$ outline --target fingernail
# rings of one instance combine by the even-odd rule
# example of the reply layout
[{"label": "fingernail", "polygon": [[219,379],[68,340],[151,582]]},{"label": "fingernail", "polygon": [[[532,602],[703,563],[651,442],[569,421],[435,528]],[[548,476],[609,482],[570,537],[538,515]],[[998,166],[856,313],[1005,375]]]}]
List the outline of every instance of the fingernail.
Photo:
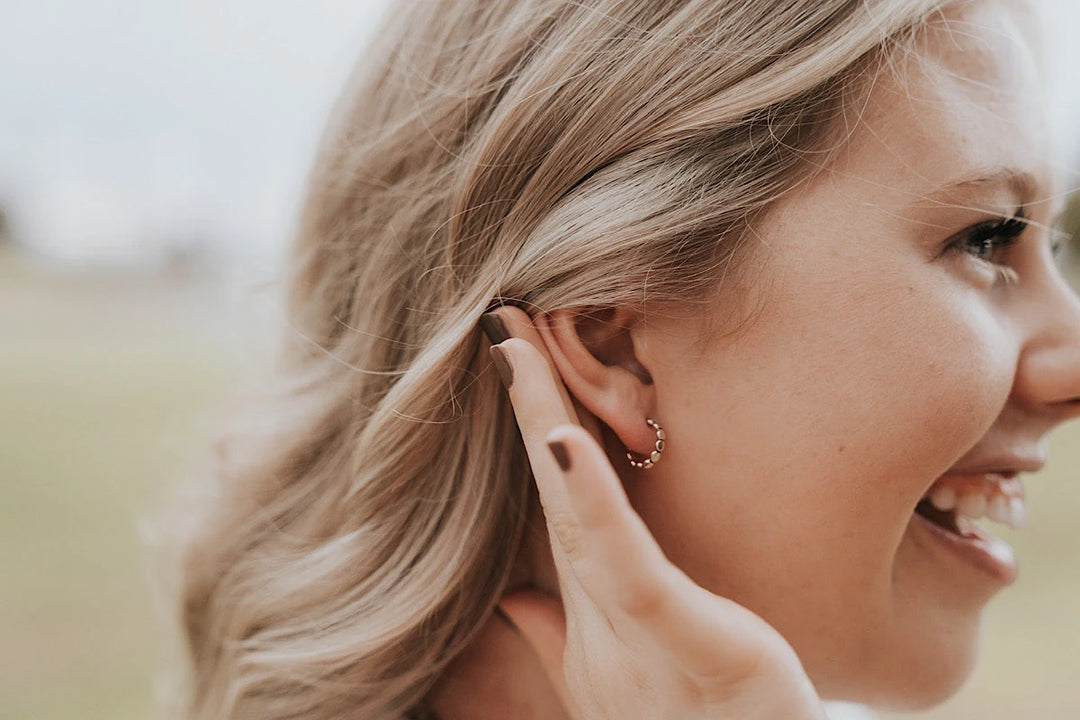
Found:
[{"label": "fingernail", "polygon": [[568,472],[571,466],[570,458],[565,444],[561,441],[556,440],[547,442],[549,449],[563,472]]},{"label": "fingernail", "polygon": [[501,379],[505,387],[509,389],[513,383],[514,375],[513,367],[510,363],[505,350],[498,345],[494,345],[488,350],[491,356]]},{"label": "fingernail", "polygon": [[496,345],[511,337],[502,320],[497,314],[487,313],[480,318],[479,325],[490,341],[492,345]]},{"label": "fingernail", "polygon": [[513,630],[520,635],[521,633],[520,629],[503,609],[500,605],[496,604],[494,610],[497,615]]},{"label": "fingernail", "polygon": [[493,299],[484,312],[488,313],[503,307],[516,307],[528,313],[530,308],[525,301],[513,298],[503,297],[500,296]]}]

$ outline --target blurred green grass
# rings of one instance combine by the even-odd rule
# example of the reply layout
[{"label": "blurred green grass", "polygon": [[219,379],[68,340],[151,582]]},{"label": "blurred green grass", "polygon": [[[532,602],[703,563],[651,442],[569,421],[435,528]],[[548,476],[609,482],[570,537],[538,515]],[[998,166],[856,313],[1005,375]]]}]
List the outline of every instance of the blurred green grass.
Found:
[{"label": "blurred green grass", "polygon": [[[228,347],[205,293],[119,277],[85,276],[37,268],[16,256],[0,254],[0,429],[0,568],[0,718],[128,720],[153,717],[152,682],[162,663],[165,630],[155,618],[137,522],[188,457],[207,441],[207,417],[251,371]],[[965,689],[947,704],[923,715],[936,720],[1074,719],[1080,717],[1079,660],[1080,642],[1080,532],[1074,520],[1080,511],[1080,428],[1075,425],[1056,435],[1048,469],[1029,484],[1031,528],[1011,536],[1022,559],[1021,581],[990,605],[982,663]]]},{"label": "blurred green grass", "polygon": [[45,720],[72,718],[121,720],[153,717],[151,678],[162,657],[164,634],[151,608],[146,558],[136,526],[140,517],[205,435],[204,419],[239,372],[222,343],[200,332],[197,323],[184,323],[184,293],[161,293],[143,283],[120,277],[87,277],[36,268],[15,256],[0,257],[0,453],[0,568],[0,717]]}]

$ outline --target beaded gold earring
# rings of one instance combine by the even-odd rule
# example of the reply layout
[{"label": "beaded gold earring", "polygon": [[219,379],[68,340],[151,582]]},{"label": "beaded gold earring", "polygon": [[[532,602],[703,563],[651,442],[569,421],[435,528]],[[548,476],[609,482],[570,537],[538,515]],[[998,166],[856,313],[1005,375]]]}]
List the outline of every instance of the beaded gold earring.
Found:
[{"label": "beaded gold earring", "polygon": [[632,467],[640,469],[648,469],[654,466],[660,459],[665,447],[666,435],[663,429],[657,422],[650,418],[646,419],[647,425],[655,430],[656,434],[655,448],[648,456],[641,460],[637,460],[631,452],[627,451],[627,457]]}]

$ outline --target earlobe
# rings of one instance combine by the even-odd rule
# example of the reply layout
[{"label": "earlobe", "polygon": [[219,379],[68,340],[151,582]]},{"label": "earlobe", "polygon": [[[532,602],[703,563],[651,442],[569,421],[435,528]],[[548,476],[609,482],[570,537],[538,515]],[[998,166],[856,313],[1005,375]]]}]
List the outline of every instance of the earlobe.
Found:
[{"label": "earlobe", "polygon": [[648,370],[640,361],[635,350],[632,332],[636,319],[627,312],[617,309],[600,314],[591,314],[569,310],[562,310],[535,318],[534,323],[546,345],[556,369],[572,396],[593,415],[616,434],[629,451],[646,456],[654,449],[656,438],[655,430],[646,424],[646,418],[651,417],[655,406],[655,388]]}]

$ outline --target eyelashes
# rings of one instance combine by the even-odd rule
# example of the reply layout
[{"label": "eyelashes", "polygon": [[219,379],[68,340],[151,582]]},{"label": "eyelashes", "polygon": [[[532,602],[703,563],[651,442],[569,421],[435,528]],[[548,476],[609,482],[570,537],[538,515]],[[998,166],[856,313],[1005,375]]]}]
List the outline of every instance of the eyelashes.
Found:
[{"label": "eyelashes", "polygon": [[950,248],[964,252],[980,260],[999,266],[1005,264],[1000,260],[1004,250],[1014,244],[1028,227],[1029,221],[1022,206],[1011,217],[983,222],[964,231],[950,243]]},{"label": "eyelashes", "polygon": [[1007,251],[1023,234],[1030,222],[1023,207],[1019,207],[1010,217],[1004,217],[983,222],[965,229],[947,241],[946,252],[959,253],[972,258],[992,269],[999,280],[1007,284],[1019,280],[1016,270],[1006,262],[1004,257]]},{"label": "eyelashes", "polygon": [[993,270],[999,279],[1007,283],[1018,281],[1019,276],[1009,255],[1008,251],[1024,234],[1029,227],[1044,230],[1048,236],[1049,249],[1054,260],[1058,262],[1064,254],[1072,238],[1072,234],[1063,230],[1060,226],[1063,217],[1059,215],[1051,225],[1034,222],[1029,218],[1025,206],[1020,206],[1010,216],[1000,217],[975,224],[954,235],[945,242],[944,254],[973,259]]}]

